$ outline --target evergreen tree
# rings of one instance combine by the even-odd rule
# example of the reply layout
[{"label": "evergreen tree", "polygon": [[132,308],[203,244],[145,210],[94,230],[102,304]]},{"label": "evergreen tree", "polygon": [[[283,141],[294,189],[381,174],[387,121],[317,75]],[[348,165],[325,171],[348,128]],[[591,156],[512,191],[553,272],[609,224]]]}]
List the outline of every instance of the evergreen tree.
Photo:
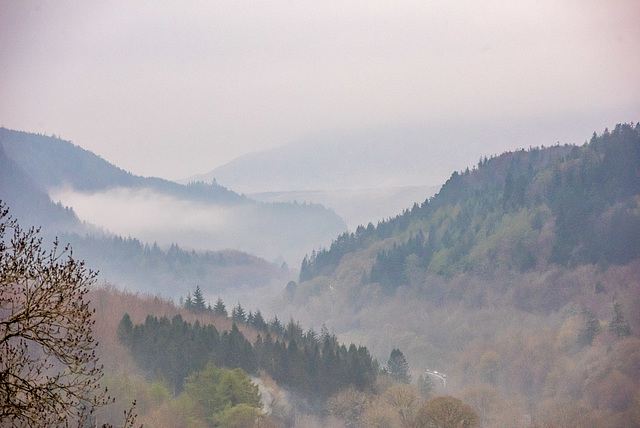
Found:
[{"label": "evergreen tree", "polygon": [[255,314],[253,316],[253,320],[251,324],[252,326],[258,330],[266,332],[268,327],[268,326],[262,315],[260,310],[256,310]]},{"label": "evergreen tree", "polygon": [[600,322],[594,312],[586,308],[584,308],[582,312],[583,324],[582,328],[579,331],[577,340],[580,345],[591,345],[595,336],[599,333],[600,329]]},{"label": "evergreen tree", "polygon": [[232,318],[233,322],[238,323],[246,323],[247,318],[245,310],[244,310],[239,302],[238,303],[232,310]]},{"label": "evergreen tree", "polygon": [[195,290],[193,296],[192,310],[196,312],[202,312],[206,310],[206,304],[203,295],[202,291],[199,285],[197,285]]},{"label": "evergreen tree", "polygon": [[391,378],[396,381],[404,383],[409,384],[411,380],[411,377],[409,373],[409,366],[402,352],[398,348],[394,348],[391,353],[388,362],[387,366],[387,370]]},{"label": "evergreen tree", "polygon": [[228,317],[228,313],[225,305],[223,301],[219,296],[213,308],[213,313],[218,316]]},{"label": "evergreen tree", "polygon": [[184,308],[188,310],[192,310],[193,308],[193,301],[190,292],[189,293],[188,291],[187,296],[184,302]]},{"label": "evergreen tree", "polygon": [[278,335],[282,335],[284,333],[284,329],[282,326],[280,321],[276,315],[273,320],[270,323],[270,325],[271,331]]},{"label": "evergreen tree", "polygon": [[130,317],[127,312],[123,317],[118,326],[117,333],[119,341],[127,346],[130,346],[132,338],[133,332],[133,325]]},{"label": "evergreen tree", "polygon": [[609,324],[609,331],[615,334],[619,338],[625,337],[631,334],[630,326],[624,318],[622,310],[621,305],[618,301],[614,301],[612,305],[611,314],[612,312],[612,320]]}]

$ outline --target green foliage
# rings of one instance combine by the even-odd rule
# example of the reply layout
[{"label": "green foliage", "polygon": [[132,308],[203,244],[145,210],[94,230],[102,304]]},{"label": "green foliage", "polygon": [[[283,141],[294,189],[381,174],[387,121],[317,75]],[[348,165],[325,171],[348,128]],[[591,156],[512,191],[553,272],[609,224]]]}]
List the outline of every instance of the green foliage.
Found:
[{"label": "green foliage", "polygon": [[217,350],[218,358],[216,361],[220,361],[225,367],[236,368],[241,368],[249,373],[256,373],[258,368],[257,356],[251,344],[239,330],[234,322],[230,331],[225,331],[222,335],[219,349]]},{"label": "green foliage", "polygon": [[[355,233],[341,235],[328,248],[314,252],[302,262],[300,278],[301,282],[322,275],[331,276],[346,253],[364,249],[377,242],[389,240],[377,254],[370,270],[362,275],[362,283],[377,283],[386,295],[393,295],[398,287],[411,284],[411,278],[419,278],[431,273],[448,279],[459,272],[489,276],[499,270],[528,272],[551,263],[563,266],[626,264],[640,256],[640,126],[619,125],[611,132],[606,132],[580,147],[566,145],[509,152],[482,163],[481,168],[460,174],[455,171],[437,195],[393,218],[365,228],[360,226]],[[450,297],[463,295],[452,290]]]},{"label": "green foliage", "polygon": [[171,321],[165,317],[160,318],[147,316],[144,324],[135,325],[129,330],[127,326],[128,315],[126,313],[119,325],[124,333],[121,342],[129,347],[133,357],[136,362],[151,379],[160,376],[166,379],[175,392],[181,391],[184,378],[192,372],[204,368],[209,360],[222,361],[221,348],[222,340],[216,328],[210,325],[202,326],[198,323],[194,325],[184,321],[180,315],[174,316]]},{"label": "green foliage", "polygon": [[199,285],[195,289],[193,297],[193,304],[191,308],[188,308],[195,312],[202,312],[206,310],[207,309],[202,291]]},{"label": "green foliage", "polygon": [[216,426],[228,428],[244,428],[256,426],[261,426],[260,421],[265,419],[265,417],[257,408],[244,403],[239,404],[225,409],[215,416],[214,420]]},{"label": "green foliage", "polygon": [[370,390],[375,383],[378,368],[377,363],[371,356],[366,347],[351,344],[349,348],[339,344],[336,337],[325,332],[318,337],[312,330],[304,334],[298,323],[291,320],[284,331],[288,341],[273,340],[269,333],[263,340],[259,335],[255,348],[261,368],[271,375],[276,382],[294,390],[303,397],[311,401],[323,402],[329,397],[344,388],[351,387],[361,391]]},{"label": "green foliage", "polygon": [[246,313],[244,309],[239,302],[238,303],[232,310],[232,316],[231,314],[232,320],[236,323],[244,323],[247,321],[247,317]]},{"label": "green foliage", "polygon": [[[202,326],[197,322],[193,325],[184,321],[179,314],[170,321],[165,317],[159,318],[148,316],[143,324],[131,326],[130,317],[125,314],[118,328],[120,341],[130,348],[134,359],[150,378],[163,377],[176,393],[182,391],[184,379],[195,371],[201,371],[210,362],[231,369],[238,368],[248,373],[257,373],[259,369],[267,372],[280,384],[291,388],[309,400],[322,402],[342,388],[352,387],[362,391],[371,389],[374,385],[378,368],[366,347],[351,345],[347,348],[339,344],[336,337],[325,331],[319,336],[311,330],[304,332],[300,324],[291,319],[286,328],[282,328],[276,316],[270,326],[263,319],[260,311],[256,311],[250,322],[267,334],[263,338],[260,334],[253,346],[233,323],[231,330],[219,334],[215,327],[208,325]],[[278,337],[274,342],[271,331]]]},{"label": "green foliage", "polygon": [[117,333],[119,341],[123,344],[127,346],[131,346],[133,331],[133,325],[130,317],[127,312],[123,317],[118,326]]},{"label": "green foliage", "polygon": [[409,366],[405,358],[403,353],[398,348],[394,348],[391,353],[387,365],[387,371],[390,376],[394,381],[409,384],[411,380],[411,377],[409,373]]},{"label": "green foliage", "polygon": [[[248,409],[252,409],[253,420],[257,417],[256,410],[262,408],[257,385],[253,384],[244,372],[240,369],[231,369],[220,368],[210,363],[203,370],[189,375],[185,381],[183,393],[196,403],[195,407],[199,417],[209,422],[210,426],[229,426],[227,422],[244,419]],[[229,411],[238,405],[244,405],[239,411],[231,412]]]}]

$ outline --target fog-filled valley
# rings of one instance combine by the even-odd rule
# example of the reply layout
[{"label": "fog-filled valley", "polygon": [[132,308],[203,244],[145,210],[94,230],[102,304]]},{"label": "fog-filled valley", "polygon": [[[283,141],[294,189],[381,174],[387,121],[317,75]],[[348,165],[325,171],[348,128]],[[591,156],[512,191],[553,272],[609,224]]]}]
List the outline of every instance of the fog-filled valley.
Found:
[{"label": "fog-filled valley", "polygon": [[0,427],[159,428],[539,428],[640,427],[640,60],[640,4],[637,0],[519,1],[180,2],[0,1]]},{"label": "fog-filled valley", "polygon": [[[630,426],[640,422],[640,371],[640,140],[640,124],[621,124],[593,135],[582,144],[556,144],[482,156],[476,165],[453,173],[437,192],[426,186],[411,188],[298,191],[239,194],[214,182],[182,184],[135,176],[62,139],[0,128],[0,198],[23,227],[40,224],[46,246],[57,235],[62,243],[71,242],[74,256],[100,272],[87,295],[96,311],[95,335],[101,344],[99,355],[105,366],[104,382],[118,402],[98,410],[97,417],[113,423],[134,399],[139,422],[156,426],[246,426],[434,426],[441,414],[437,406],[455,407],[472,426]],[[232,405],[216,387],[230,381],[244,398]],[[387,214],[354,227],[350,224],[386,210]],[[202,401],[208,393],[220,398],[220,404]],[[409,199],[394,215],[387,211]],[[334,208],[305,201],[314,199]],[[339,215],[344,208],[349,225]]]}]

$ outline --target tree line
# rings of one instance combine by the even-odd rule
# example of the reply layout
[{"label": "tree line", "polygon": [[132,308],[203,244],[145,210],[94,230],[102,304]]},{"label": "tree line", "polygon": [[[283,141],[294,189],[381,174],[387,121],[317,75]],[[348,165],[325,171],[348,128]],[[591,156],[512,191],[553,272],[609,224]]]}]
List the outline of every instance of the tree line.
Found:
[{"label": "tree line", "polygon": [[[371,389],[375,383],[379,365],[371,356],[367,348],[362,346],[340,344],[336,336],[325,329],[319,334],[311,330],[305,332],[300,325],[292,320],[284,328],[276,317],[267,324],[258,311],[250,317],[242,316],[243,309],[239,304],[234,310],[234,320],[231,330],[220,333],[214,326],[188,323],[178,314],[171,319],[148,316],[143,324],[134,324],[126,313],[118,325],[118,339],[130,349],[134,360],[149,377],[162,377],[169,383],[175,394],[179,394],[184,388],[185,379],[192,373],[204,369],[208,363],[232,369],[238,368],[249,374],[257,374],[261,369],[269,374],[278,384],[293,390],[311,402],[322,404],[329,396],[346,387],[353,387],[361,391]],[[187,302],[201,310],[225,312],[224,305],[220,300],[216,303],[217,309],[206,307],[202,304],[200,292],[197,288],[193,298],[188,297]],[[259,334],[253,344],[248,341],[238,327],[239,322],[258,327]]]},{"label": "tree line", "polygon": [[[355,233],[346,233],[337,238],[329,248],[314,252],[303,260],[300,273],[301,281],[324,275],[331,275],[345,254],[364,248],[371,243],[392,237],[395,241],[391,248],[380,250],[372,267],[363,273],[363,283],[377,283],[390,294],[399,286],[410,284],[412,269],[449,277],[455,272],[486,273],[498,267],[524,272],[549,263],[563,266],[624,264],[640,256],[640,219],[635,198],[640,192],[640,124],[619,124],[611,132],[606,130],[581,146],[559,146],[521,150],[482,160],[471,171],[455,172],[435,196],[392,219],[357,229]],[[537,238],[545,225],[551,227],[553,235],[550,255],[543,260]]]}]

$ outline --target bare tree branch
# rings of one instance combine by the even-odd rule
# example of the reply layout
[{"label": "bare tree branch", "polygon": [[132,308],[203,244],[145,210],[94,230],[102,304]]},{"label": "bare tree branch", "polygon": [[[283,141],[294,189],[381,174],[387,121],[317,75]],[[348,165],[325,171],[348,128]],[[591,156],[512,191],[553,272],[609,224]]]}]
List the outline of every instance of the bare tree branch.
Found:
[{"label": "bare tree branch", "polygon": [[96,273],[86,268],[84,262],[75,260],[69,247],[61,249],[56,239],[51,251],[45,251],[36,229],[22,230],[14,219],[8,215],[8,210],[0,200],[0,426],[54,426],[84,419],[97,406],[104,405],[112,401],[100,387],[103,370],[96,355],[97,343],[91,334],[94,322],[86,295],[89,287],[95,280]]}]

